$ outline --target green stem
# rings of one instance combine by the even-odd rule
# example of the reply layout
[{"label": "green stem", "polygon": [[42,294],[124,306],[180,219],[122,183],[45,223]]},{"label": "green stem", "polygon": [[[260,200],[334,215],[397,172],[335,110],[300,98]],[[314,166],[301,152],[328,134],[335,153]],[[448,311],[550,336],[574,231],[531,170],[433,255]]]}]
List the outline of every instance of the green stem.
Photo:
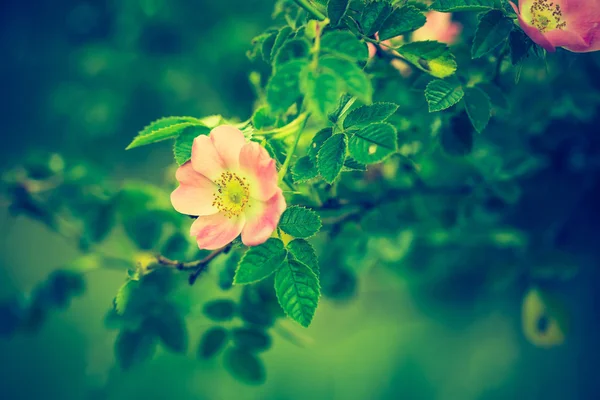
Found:
[{"label": "green stem", "polygon": [[282,127],[270,130],[264,131],[257,131],[253,134],[262,136],[273,135],[280,137],[284,137],[297,131],[298,127],[302,126],[307,118],[307,113],[302,113],[295,119],[286,125]]},{"label": "green stem", "polygon": [[305,10],[319,21],[323,21],[327,18],[324,14],[314,7],[309,0],[294,0],[294,1],[297,5]]},{"label": "green stem", "polygon": [[286,158],[279,172],[278,178],[280,182],[283,181],[288,169],[291,162],[292,157],[295,152],[307,121],[309,117],[309,114],[306,114],[306,118],[304,120],[302,126],[298,130],[293,144],[288,151]]}]

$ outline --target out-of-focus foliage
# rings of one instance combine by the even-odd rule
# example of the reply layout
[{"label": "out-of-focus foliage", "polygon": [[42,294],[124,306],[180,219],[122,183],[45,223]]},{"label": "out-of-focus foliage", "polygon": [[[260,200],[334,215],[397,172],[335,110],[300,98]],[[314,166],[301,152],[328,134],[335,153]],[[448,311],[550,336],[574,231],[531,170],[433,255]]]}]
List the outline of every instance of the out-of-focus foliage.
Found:
[{"label": "out-of-focus foliage", "polygon": [[[304,347],[307,333],[335,330],[335,342],[347,340],[367,322],[348,323],[355,303],[369,308],[360,317],[382,326],[415,307],[432,330],[442,326],[449,348],[468,323],[455,316],[461,311],[478,321],[493,312],[487,304],[504,303],[521,339],[517,369],[544,369],[544,382],[551,383],[559,374],[527,360],[539,348],[570,361],[590,369],[595,363],[585,355],[598,347],[591,334],[597,327],[598,240],[600,181],[600,139],[596,128],[600,121],[600,57],[596,54],[544,53],[513,23],[515,15],[505,1],[434,1],[429,9],[454,13],[464,28],[459,41],[450,45],[429,41],[411,42],[410,33],[424,25],[428,3],[387,1],[277,1],[274,5],[263,2],[177,2],[128,0],[119,2],[41,4],[25,23],[23,6],[9,1],[2,36],[18,40],[2,54],[16,61],[2,78],[14,100],[6,103],[7,123],[15,132],[39,133],[33,142],[25,135],[11,135],[10,165],[3,169],[3,195],[13,215],[36,219],[82,254],[20,294],[10,293],[0,305],[0,335],[18,341],[20,334],[40,331],[51,317],[94,284],[94,274],[104,270],[120,270],[120,282],[111,305],[107,300],[104,326],[113,333],[115,364],[132,375],[169,351],[198,368],[224,368],[239,383],[268,386],[278,352],[286,349],[280,338]],[[200,251],[188,233],[191,219],[174,211],[169,201],[175,169],[190,159],[192,139],[223,123],[236,124],[250,139],[262,144],[277,161],[288,204],[275,237],[249,250],[238,240],[218,252]],[[370,365],[388,379],[371,398],[397,398],[400,386],[409,398],[519,398],[518,390],[495,383],[509,381],[509,371],[486,377],[490,389],[475,389],[468,378],[442,393],[435,383],[441,373],[430,350],[420,346],[404,365]],[[379,300],[378,289],[398,281],[409,295],[398,305]],[[348,369],[357,360],[332,353],[316,356],[312,363]],[[42,83],[33,101],[10,80],[10,74]],[[574,398],[587,398],[594,381],[583,374],[567,387],[580,387]],[[299,351],[287,353],[284,365],[294,374],[298,367]],[[387,350],[403,340],[391,329],[380,344]],[[130,149],[174,138],[168,146],[146,147],[115,155],[130,142]],[[531,383],[526,399],[554,392]],[[99,396],[113,393],[114,376],[103,381]],[[54,35],[40,36],[31,26],[43,21]],[[285,397],[290,393],[279,387],[260,398]],[[313,325],[306,331],[285,325],[288,316],[304,326]],[[382,40],[404,35],[390,50]],[[498,350],[480,357],[504,359]],[[316,11],[310,14],[295,3],[306,3]],[[367,43],[377,47],[370,58]],[[308,388],[299,398],[314,396]],[[477,370],[477,359],[467,366]],[[217,284],[207,292],[208,281]]]}]

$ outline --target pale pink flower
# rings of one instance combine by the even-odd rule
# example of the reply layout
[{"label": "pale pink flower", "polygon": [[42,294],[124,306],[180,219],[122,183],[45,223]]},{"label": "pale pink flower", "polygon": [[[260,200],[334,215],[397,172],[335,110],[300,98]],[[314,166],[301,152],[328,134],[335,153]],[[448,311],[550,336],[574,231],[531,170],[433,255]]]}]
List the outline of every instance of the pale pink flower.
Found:
[{"label": "pale pink flower", "polygon": [[177,169],[176,177],[180,185],[171,195],[171,201],[175,209],[181,213],[198,217],[191,227],[190,234],[196,237],[199,248],[211,250],[218,249],[228,244],[241,234],[242,241],[245,245],[252,246],[264,243],[273,233],[286,206],[282,191],[279,187],[275,162],[263,147],[254,142],[246,142],[243,133],[233,126],[220,126],[213,129],[209,136],[201,135],[194,139],[191,160]]},{"label": "pale pink flower", "polygon": [[452,14],[434,11],[429,11],[426,15],[427,20],[424,26],[412,33],[412,41],[422,41],[431,40],[453,45],[457,40],[462,30],[462,26],[460,23],[452,21]]},{"label": "pale pink flower", "polygon": [[588,52],[600,50],[600,0],[521,0],[518,7],[511,2],[513,8],[518,16],[520,26],[533,41],[550,52],[554,52],[558,46],[573,52]]}]

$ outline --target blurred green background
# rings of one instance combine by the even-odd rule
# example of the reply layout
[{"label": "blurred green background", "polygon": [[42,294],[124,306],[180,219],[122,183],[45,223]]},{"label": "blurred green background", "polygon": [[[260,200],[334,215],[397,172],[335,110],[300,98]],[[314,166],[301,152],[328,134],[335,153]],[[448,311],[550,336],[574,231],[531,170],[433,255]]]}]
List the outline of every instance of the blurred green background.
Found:
[{"label": "blurred green background", "polygon": [[[293,332],[305,344],[303,348],[276,334],[272,349],[264,355],[268,378],[265,384],[254,388],[237,382],[221,367],[221,361],[198,361],[192,351],[208,322],[193,305],[188,320],[191,346],[187,357],[159,351],[152,361],[125,372],[114,365],[113,345],[116,333],[105,329],[102,319],[125,275],[118,271],[98,271],[88,278],[88,291],[66,311],[53,314],[39,333],[0,340],[0,399],[72,399],[95,398],[126,399],[488,399],[581,399],[597,396],[599,296],[597,292],[598,275],[598,165],[594,166],[590,194],[574,200],[578,212],[568,216],[567,243],[579,255],[583,246],[586,268],[575,278],[559,285],[559,293],[570,320],[563,345],[539,348],[524,338],[520,311],[528,283],[516,284],[507,292],[470,296],[479,282],[456,278],[453,301],[416,290],[410,277],[385,268],[367,268],[360,276],[355,296],[342,302],[324,298],[308,331],[289,322],[280,327],[281,332]],[[109,172],[111,183],[134,177],[159,183],[173,174],[170,143],[125,153],[124,148],[138,130],[148,122],[166,115],[218,115],[245,120],[252,114],[254,95],[247,73],[263,66],[250,64],[245,54],[252,38],[270,26],[273,3],[267,0],[177,1],[156,0],[36,1],[5,0],[0,7],[0,77],[3,144],[0,161],[3,172],[32,154],[59,152],[69,158],[89,162]],[[7,202],[0,208],[0,298],[29,290],[52,271],[77,257],[78,249],[37,222],[9,215]],[[598,156],[597,108],[592,107],[585,124],[563,122],[562,133],[576,132]],[[192,305],[220,295],[214,279],[203,279],[189,290]],[[578,180],[551,169],[546,181],[551,186],[564,179],[577,187]],[[553,190],[563,190],[556,186],[547,192],[546,201],[553,202]],[[486,268],[481,260],[472,268]],[[536,190],[544,190],[538,180]]]}]

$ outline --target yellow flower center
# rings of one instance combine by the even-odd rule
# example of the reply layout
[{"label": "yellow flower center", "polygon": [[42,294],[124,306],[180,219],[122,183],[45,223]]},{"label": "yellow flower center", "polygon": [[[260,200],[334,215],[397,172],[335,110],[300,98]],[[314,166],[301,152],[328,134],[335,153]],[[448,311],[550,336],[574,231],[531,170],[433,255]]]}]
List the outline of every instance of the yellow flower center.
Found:
[{"label": "yellow flower center", "polygon": [[238,175],[229,171],[227,171],[222,173],[220,177],[214,182],[217,186],[217,190],[214,195],[213,206],[215,206],[229,218],[237,217],[249,206],[249,185],[246,178],[238,176]]},{"label": "yellow flower center", "polygon": [[537,28],[542,33],[556,29],[562,29],[566,27],[566,23],[563,19],[561,8],[559,4],[555,4],[548,0],[535,0],[529,9],[531,25]]}]

